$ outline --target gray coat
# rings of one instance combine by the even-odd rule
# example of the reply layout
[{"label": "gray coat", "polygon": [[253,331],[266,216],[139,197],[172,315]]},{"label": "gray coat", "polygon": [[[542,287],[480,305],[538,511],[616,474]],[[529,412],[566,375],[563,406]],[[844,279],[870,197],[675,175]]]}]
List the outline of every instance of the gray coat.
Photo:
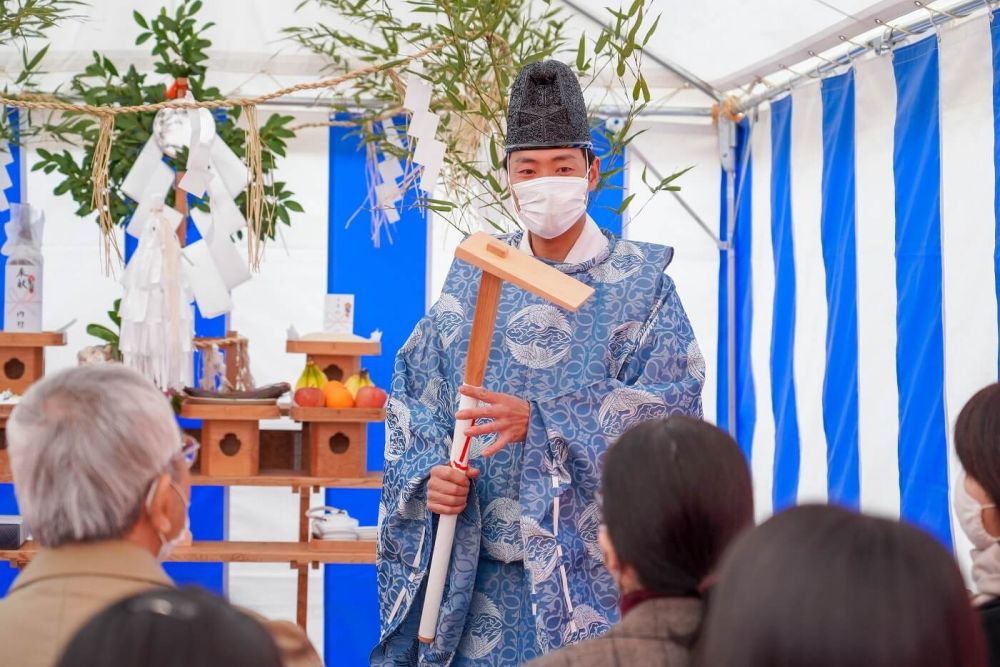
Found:
[{"label": "gray coat", "polygon": [[620,623],[612,628],[606,635],[556,651],[530,662],[527,667],[587,667],[610,666],[633,667],[687,667],[690,659],[690,638],[698,631],[702,614],[702,602],[696,599],[684,598],[660,598],[646,601],[631,610]]}]

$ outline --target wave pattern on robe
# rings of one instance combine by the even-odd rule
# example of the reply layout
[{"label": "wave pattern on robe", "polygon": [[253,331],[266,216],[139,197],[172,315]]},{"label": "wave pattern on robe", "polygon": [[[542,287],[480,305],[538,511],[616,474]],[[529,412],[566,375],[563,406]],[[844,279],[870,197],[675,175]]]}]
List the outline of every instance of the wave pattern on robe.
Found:
[{"label": "wave pattern on robe", "polygon": [[[608,445],[633,423],[670,414],[701,415],[701,389],[705,374],[704,361],[671,279],[664,272],[672,256],[671,248],[622,240],[610,235],[608,247],[600,256],[580,265],[553,264],[560,270],[596,288],[595,295],[576,313],[566,312],[510,284],[503,287],[484,387],[528,399],[531,409],[527,438],[489,459],[476,458],[472,464],[483,472],[473,485],[466,510],[460,515],[437,636],[431,646],[418,645],[416,637],[436,518],[426,510],[426,483],[432,466],[446,464],[481,271],[463,262],[454,261],[439,301],[419,323],[397,356],[387,410],[386,470],[380,511],[377,565],[383,638],[372,654],[372,665],[515,665],[551,650],[606,632],[618,618],[618,594],[596,546],[600,515],[597,498],[602,460]],[[472,444],[475,456],[493,439],[483,437]],[[520,233],[502,239],[516,248]]]}]

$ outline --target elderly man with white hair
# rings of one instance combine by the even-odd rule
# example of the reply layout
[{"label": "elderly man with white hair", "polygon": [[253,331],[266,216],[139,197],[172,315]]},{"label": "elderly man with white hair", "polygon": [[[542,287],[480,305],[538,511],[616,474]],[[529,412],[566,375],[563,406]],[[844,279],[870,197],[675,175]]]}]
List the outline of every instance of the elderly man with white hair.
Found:
[{"label": "elderly man with white hair", "polygon": [[[108,605],[145,590],[173,585],[160,563],[187,533],[191,466],[197,454],[197,443],[181,434],[167,398],[142,376],[117,364],[78,367],[51,375],[32,387],[14,410],[7,426],[8,447],[17,498],[26,523],[41,549],[0,602],[0,653],[3,663],[25,667],[50,667],[57,662],[65,645],[88,619]],[[322,665],[302,631],[290,623],[266,622],[289,665]]]}]

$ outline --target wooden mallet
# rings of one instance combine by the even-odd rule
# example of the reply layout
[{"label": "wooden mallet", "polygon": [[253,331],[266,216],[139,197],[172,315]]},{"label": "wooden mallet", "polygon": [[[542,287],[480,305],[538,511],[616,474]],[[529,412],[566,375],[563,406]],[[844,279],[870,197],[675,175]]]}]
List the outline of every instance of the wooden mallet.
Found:
[{"label": "wooden mallet", "polygon": [[[497,311],[503,282],[509,282],[569,311],[575,311],[594,293],[593,288],[483,232],[471,236],[456,248],[456,257],[483,270],[468,347],[464,383],[477,388],[482,385],[493,336]],[[429,644],[434,640],[453,545],[457,515],[439,516],[418,636],[421,642]],[[464,433],[471,425],[471,420],[458,420],[455,425],[449,465],[463,471],[468,470],[471,438]],[[475,407],[476,400],[463,395],[460,399],[459,410]]]}]

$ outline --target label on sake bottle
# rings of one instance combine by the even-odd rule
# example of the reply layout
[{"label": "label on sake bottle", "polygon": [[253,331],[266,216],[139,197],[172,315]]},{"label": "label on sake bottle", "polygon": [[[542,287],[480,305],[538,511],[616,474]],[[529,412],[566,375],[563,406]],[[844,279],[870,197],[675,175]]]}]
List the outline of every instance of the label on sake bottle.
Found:
[{"label": "label on sake bottle", "polygon": [[38,332],[42,330],[42,267],[40,262],[12,260],[7,261],[5,276],[5,316],[3,329],[8,332]]}]

